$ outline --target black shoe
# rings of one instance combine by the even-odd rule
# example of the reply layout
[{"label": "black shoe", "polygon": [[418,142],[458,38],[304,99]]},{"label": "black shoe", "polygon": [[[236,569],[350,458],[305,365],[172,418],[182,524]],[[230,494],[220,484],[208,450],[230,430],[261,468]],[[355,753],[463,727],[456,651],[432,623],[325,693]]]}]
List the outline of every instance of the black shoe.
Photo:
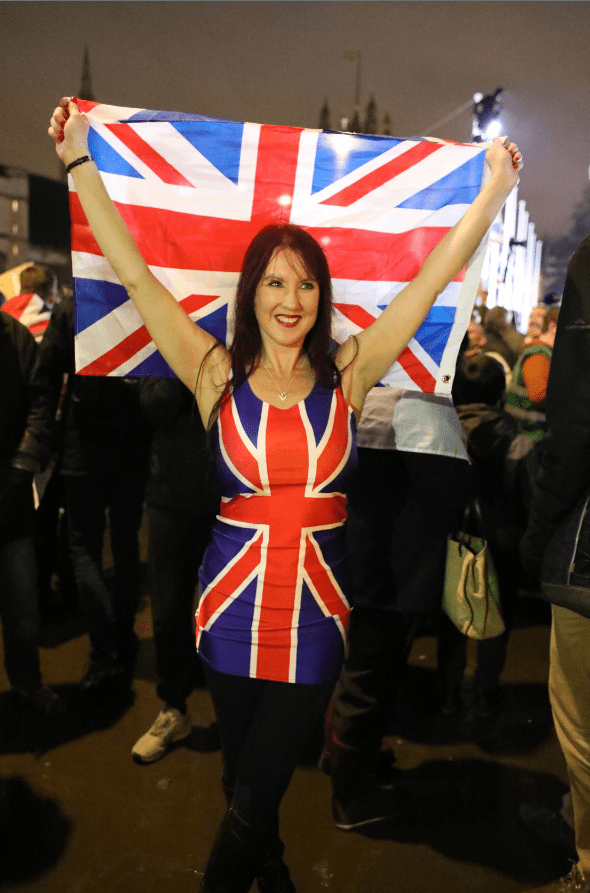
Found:
[{"label": "black shoe", "polygon": [[113,653],[105,657],[97,658],[92,658],[88,667],[79,685],[80,690],[87,691],[94,689],[125,672],[125,668],[115,653]]},{"label": "black shoe", "polygon": [[[383,787],[390,787],[398,781],[398,771],[395,766],[396,758],[394,751],[387,747],[383,747],[369,759],[365,756],[363,763],[363,772],[376,784]],[[349,751],[340,752],[334,745],[330,746],[325,745],[319,760],[318,768],[327,775],[332,776],[338,770],[338,766],[345,760],[350,759],[353,752]]]},{"label": "black shoe", "polygon": [[497,715],[501,710],[504,699],[504,694],[499,685],[491,689],[481,689],[475,692],[475,711],[478,716],[485,718],[491,718]]},{"label": "black shoe", "polygon": [[403,806],[399,796],[400,791],[394,792],[378,786],[365,787],[354,796],[346,801],[340,799],[334,794],[332,798],[332,810],[335,827],[340,830],[349,831],[370,825],[394,820],[403,813]]},{"label": "black shoe", "polygon": [[442,697],[442,701],[440,711],[444,716],[452,716],[458,714],[462,706],[461,689],[461,685],[452,686],[445,690]]},{"label": "black shoe", "polygon": [[259,893],[296,893],[294,885],[290,877],[289,869],[283,860],[284,844],[279,839],[276,844],[267,854],[257,875],[257,882]]},{"label": "black shoe", "polygon": [[134,671],[140,644],[139,639],[135,632],[131,632],[121,636],[118,651],[119,661],[127,671],[132,672]]},{"label": "black shoe", "polygon": [[526,827],[536,838],[544,843],[565,851],[572,861],[577,862],[577,855],[574,830],[564,819],[559,811],[555,811],[548,807],[532,805],[524,803],[519,806],[519,814]]},{"label": "black shoe", "polygon": [[61,715],[67,712],[67,706],[64,700],[55,692],[49,687],[44,684],[33,690],[29,691],[17,689],[12,689],[16,693],[28,703],[34,710],[45,715]]},{"label": "black shoe", "polygon": [[204,874],[199,893],[248,893],[263,863],[269,844],[268,836],[241,820],[233,808],[228,809],[217,834]]}]

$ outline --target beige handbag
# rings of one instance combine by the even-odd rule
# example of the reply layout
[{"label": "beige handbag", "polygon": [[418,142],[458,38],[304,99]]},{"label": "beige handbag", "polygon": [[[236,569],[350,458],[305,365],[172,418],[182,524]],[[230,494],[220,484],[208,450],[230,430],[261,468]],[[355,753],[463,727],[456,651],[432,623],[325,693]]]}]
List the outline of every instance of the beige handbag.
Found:
[{"label": "beige handbag", "polygon": [[[505,627],[501,612],[497,576],[486,540],[462,531],[457,536],[448,536],[443,602],[443,609],[461,633],[475,639],[491,638],[503,634]],[[475,509],[481,528],[481,517],[479,506],[474,502]],[[466,512],[466,521],[469,514],[469,506]]]}]

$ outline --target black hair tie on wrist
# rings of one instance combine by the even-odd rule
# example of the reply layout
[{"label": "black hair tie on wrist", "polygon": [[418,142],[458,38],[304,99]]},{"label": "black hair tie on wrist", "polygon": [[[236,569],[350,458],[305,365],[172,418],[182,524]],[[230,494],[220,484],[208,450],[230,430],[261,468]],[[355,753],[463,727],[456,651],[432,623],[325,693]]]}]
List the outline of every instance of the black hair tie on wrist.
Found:
[{"label": "black hair tie on wrist", "polygon": [[86,162],[94,160],[90,155],[86,155],[78,158],[73,161],[66,166],[65,171],[67,175],[74,167],[75,167]]}]

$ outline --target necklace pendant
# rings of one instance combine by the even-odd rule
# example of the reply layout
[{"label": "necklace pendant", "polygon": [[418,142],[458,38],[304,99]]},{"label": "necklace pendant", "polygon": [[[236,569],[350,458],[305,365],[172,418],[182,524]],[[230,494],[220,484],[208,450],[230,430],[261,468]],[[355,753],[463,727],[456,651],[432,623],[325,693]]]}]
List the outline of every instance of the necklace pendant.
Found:
[{"label": "necklace pendant", "polygon": [[287,396],[287,392],[283,391],[279,391],[279,396],[282,402],[283,400],[283,403],[286,399],[288,395]]}]

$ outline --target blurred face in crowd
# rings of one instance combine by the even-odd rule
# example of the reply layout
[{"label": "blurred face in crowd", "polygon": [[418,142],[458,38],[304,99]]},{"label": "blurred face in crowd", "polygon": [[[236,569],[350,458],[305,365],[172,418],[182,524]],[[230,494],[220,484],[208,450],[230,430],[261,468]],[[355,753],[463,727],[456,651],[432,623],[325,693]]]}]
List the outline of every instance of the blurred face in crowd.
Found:
[{"label": "blurred face in crowd", "polygon": [[536,307],[532,309],[529,319],[529,323],[527,332],[527,336],[530,338],[536,339],[540,337],[543,329],[543,324],[546,311],[544,307]]},{"label": "blurred face in crowd", "polygon": [[469,324],[467,331],[469,342],[469,347],[466,355],[473,355],[481,351],[487,340],[484,335],[482,327],[473,320]]}]

